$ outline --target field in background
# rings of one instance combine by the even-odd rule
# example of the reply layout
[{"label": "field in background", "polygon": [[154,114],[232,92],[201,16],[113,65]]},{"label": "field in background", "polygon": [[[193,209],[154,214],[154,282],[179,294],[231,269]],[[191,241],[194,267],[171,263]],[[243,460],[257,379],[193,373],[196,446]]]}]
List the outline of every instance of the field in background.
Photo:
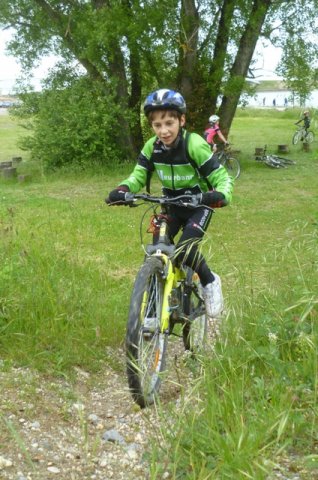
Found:
[{"label": "field in background", "polygon": [[[132,166],[124,165],[115,171],[110,169],[90,175],[75,173],[35,176],[27,184],[0,180],[1,196],[0,215],[2,267],[0,271],[0,296],[2,304],[2,337],[3,347],[8,356],[20,361],[37,363],[40,355],[40,365],[50,364],[53,369],[86,360],[103,357],[104,345],[121,342],[123,338],[129,296],[134,276],[142,259],[138,233],[139,219],[143,212],[139,209],[111,208],[104,204],[105,194],[129,174]],[[272,170],[254,160],[254,149],[267,143],[270,150],[275,151],[278,144],[288,143],[295,128],[285,112],[264,112],[255,110],[255,119],[251,110],[243,110],[235,120],[230,138],[239,153],[242,169],[241,178],[236,182],[233,204],[228,208],[216,211],[212,224],[203,247],[213,266],[224,277],[224,288],[234,305],[237,297],[230,294],[236,271],[241,277],[247,267],[254,270],[250,276],[254,290],[265,277],[272,276],[271,269],[261,264],[267,253],[272,254],[274,248],[282,248],[292,240],[294,232],[310,225],[314,232],[317,219],[317,191],[315,177],[318,167],[316,142],[309,153],[303,153],[300,146],[291,146],[289,156],[297,161],[297,165],[284,170]],[[6,136],[6,158],[18,154],[14,139],[22,131],[6,117],[5,127],[11,134]],[[152,184],[153,191],[159,191],[158,181]],[[28,171],[27,159],[20,168]]]},{"label": "field in background", "polygon": [[[238,113],[230,137],[242,163],[242,176],[236,183],[232,206],[216,211],[203,248],[211,266],[222,276],[228,314],[223,326],[223,338],[214,356],[206,360],[206,369],[191,393],[185,391],[186,407],[177,413],[173,430],[163,424],[168,448],[154,453],[151,478],[161,478],[168,464],[174,478],[200,480],[209,478],[264,479],[276,462],[284,462],[285,451],[294,459],[294,467],[302,479],[317,478],[318,453],[317,420],[317,387],[318,197],[317,182],[318,170],[317,139],[309,153],[304,153],[300,146],[291,146],[290,141],[294,128],[294,112],[265,112],[246,110]],[[82,366],[91,371],[98,369],[105,358],[105,346],[123,344],[130,293],[134,277],[143,258],[138,229],[143,209],[111,208],[104,204],[105,195],[130,172],[132,166],[126,165],[117,170],[99,171],[95,175],[75,174],[42,176],[23,184],[0,180],[0,347],[1,369],[11,364],[32,366],[42,371],[69,376],[74,365]],[[273,152],[279,144],[290,144],[289,157],[297,161],[297,165],[283,170],[272,170],[254,160],[254,149],[267,143]],[[17,155],[13,147],[6,155]],[[165,458],[165,466],[157,460]],[[152,189],[159,190],[155,181]]]},{"label": "field in background", "polygon": [[8,161],[12,159],[12,157],[24,155],[24,158],[29,158],[28,154],[20,149],[17,144],[18,139],[22,136],[26,134],[26,130],[15,120],[9,116],[7,109],[3,108],[0,108],[0,162],[4,161]]}]

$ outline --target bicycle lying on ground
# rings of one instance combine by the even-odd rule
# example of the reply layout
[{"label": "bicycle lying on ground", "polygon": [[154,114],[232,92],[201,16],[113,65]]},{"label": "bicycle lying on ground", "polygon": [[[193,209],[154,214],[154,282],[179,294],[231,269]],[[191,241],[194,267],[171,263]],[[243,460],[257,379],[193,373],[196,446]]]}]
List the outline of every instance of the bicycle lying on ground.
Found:
[{"label": "bicycle lying on ground", "polygon": [[[145,251],[144,261],[136,277],[131,297],[126,335],[127,374],[129,387],[135,402],[142,408],[153,403],[159,391],[163,373],[165,369],[169,336],[174,335],[182,337],[185,349],[191,351],[194,356],[204,348],[207,332],[207,320],[202,292],[202,287],[197,274],[190,268],[178,263],[175,258],[175,246],[171,241],[169,235],[169,205],[180,205],[187,208],[196,208],[200,206],[200,195],[184,195],[173,198],[150,196],[146,194],[133,194],[129,192],[126,196],[126,202],[133,206],[144,205],[146,201],[152,204],[145,212],[141,220],[140,229],[141,243]],[[144,247],[142,229],[145,216],[150,210],[152,211],[148,233],[152,233],[152,242]],[[181,334],[175,333],[174,329],[177,324],[181,324]]]},{"label": "bicycle lying on ground", "polygon": [[304,143],[312,143],[314,139],[314,135],[313,131],[309,130],[306,130],[304,126],[299,126],[296,131],[293,135],[292,140],[292,144],[295,145],[300,141]]},{"label": "bicycle lying on ground", "polygon": [[294,165],[297,163],[296,162],[285,157],[281,157],[273,154],[268,154],[267,151],[267,145],[265,145],[263,151],[264,152],[260,155],[255,156],[255,161],[259,161],[272,168],[285,168],[289,166],[290,165]]},{"label": "bicycle lying on ground", "polygon": [[240,171],[241,169],[239,161],[234,157],[232,155],[231,148],[229,145],[219,144],[217,148],[219,149],[216,153],[219,163],[223,165],[231,176],[235,179],[237,179],[240,175]]}]

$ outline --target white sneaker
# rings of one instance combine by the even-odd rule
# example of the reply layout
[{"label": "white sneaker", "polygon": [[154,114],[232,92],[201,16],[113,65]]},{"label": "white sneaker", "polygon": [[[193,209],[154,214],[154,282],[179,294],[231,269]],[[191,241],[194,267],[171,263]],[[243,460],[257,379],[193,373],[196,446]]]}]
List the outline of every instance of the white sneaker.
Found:
[{"label": "white sneaker", "polygon": [[223,297],[220,276],[213,272],[215,279],[212,283],[207,284],[203,289],[203,295],[205,303],[206,311],[208,317],[212,318],[216,318],[220,316],[223,310]]}]

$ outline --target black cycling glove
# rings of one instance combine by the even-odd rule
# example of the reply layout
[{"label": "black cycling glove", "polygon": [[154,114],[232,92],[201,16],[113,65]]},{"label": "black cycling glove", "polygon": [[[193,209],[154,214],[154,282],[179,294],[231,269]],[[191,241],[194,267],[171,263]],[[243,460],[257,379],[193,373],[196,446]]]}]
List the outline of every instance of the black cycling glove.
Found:
[{"label": "black cycling glove", "polygon": [[110,205],[118,206],[123,205],[128,205],[125,201],[125,195],[128,191],[129,193],[129,188],[125,185],[120,185],[115,189],[110,192],[108,197],[105,200],[106,203]]},{"label": "black cycling glove", "polygon": [[223,193],[215,191],[208,191],[210,192],[203,193],[201,203],[212,208],[218,208],[223,207],[227,205],[227,201]]}]

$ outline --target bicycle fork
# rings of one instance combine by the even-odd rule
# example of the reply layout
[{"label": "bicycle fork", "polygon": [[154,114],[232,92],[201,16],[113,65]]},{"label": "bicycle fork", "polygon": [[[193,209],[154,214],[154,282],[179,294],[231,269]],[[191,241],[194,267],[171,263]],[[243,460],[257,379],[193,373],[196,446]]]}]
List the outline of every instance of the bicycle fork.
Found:
[{"label": "bicycle fork", "polygon": [[160,328],[162,333],[168,332],[169,330],[170,315],[174,307],[171,306],[171,298],[173,289],[177,287],[179,283],[182,279],[182,272],[177,268],[175,269],[170,258],[166,255],[161,252],[158,256],[161,260],[163,264],[163,278],[165,279],[163,297],[161,316]]}]

